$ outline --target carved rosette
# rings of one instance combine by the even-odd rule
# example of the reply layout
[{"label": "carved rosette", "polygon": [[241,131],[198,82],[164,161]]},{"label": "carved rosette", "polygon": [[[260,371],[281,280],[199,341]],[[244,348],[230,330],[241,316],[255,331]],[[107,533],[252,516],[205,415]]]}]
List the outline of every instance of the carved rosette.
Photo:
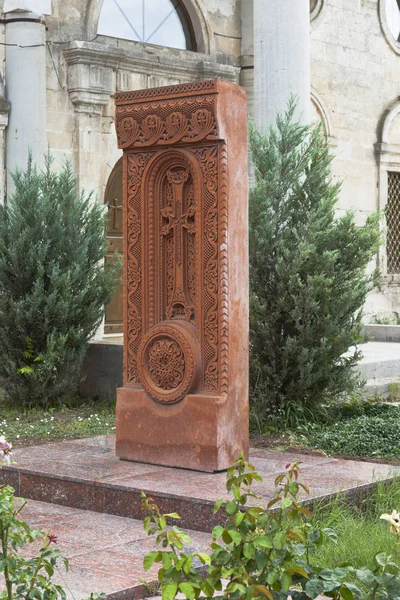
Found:
[{"label": "carved rosette", "polygon": [[157,402],[164,404],[173,404],[180,401],[183,397],[193,389],[197,382],[200,365],[200,361],[198,349],[198,340],[193,326],[186,322],[172,321],[166,321],[151,329],[144,337],[139,350],[139,372],[141,381],[148,394]]}]

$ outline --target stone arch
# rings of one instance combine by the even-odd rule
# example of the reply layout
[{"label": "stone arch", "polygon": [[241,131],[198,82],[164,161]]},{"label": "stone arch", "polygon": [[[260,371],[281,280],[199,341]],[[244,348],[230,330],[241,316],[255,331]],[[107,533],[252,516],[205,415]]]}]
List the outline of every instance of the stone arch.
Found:
[{"label": "stone arch", "polygon": [[331,120],[328,112],[324,104],[322,99],[316,91],[312,89],[310,96],[312,105],[314,109],[317,116],[322,123],[323,128],[326,138],[330,141],[334,138],[333,133],[333,129]]},{"label": "stone arch", "polygon": [[391,139],[391,133],[392,127],[394,123],[400,114],[400,97],[398,97],[388,108],[384,113],[382,117],[380,125],[378,129],[378,143],[385,144],[400,144],[400,141],[395,140]]},{"label": "stone arch", "polygon": [[325,0],[310,0],[310,20],[313,21],[318,17],[323,7],[324,1]]},{"label": "stone arch", "polygon": [[398,267],[399,259],[397,250],[400,231],[397,217],[399,204],[397,191],[400,174],[400,96],[385,110],[378,125],[377,134],[377,142],[375,146],[375,150],[378,169],[378,208],[385,211],[385,221],[383,227],[385,243],[380,248],[379,256],[380,266],[384,275],[388,274],[400,284],[400,272]]},{"label": "stone arch", "polygon": [[379,19],[382,31],[387,42],[394,52],[400,55],[400,42],[395,39],[392,34],[390,28],[387,15],[386,4],[386,0],[379,0],[378,9]]},{"label": "stone arch", "polygon": [[[212,50],[212,37],[206,16],[206,12],[202,4],[202,0],[180,0],[190,22],[193,32],[195,45],[198,52],[209,54]],[[97,35],[98,24],[104,0],[88,0],[87,7],[85,13],[84,27],[85,35],[87,40],[93,40]]]}]

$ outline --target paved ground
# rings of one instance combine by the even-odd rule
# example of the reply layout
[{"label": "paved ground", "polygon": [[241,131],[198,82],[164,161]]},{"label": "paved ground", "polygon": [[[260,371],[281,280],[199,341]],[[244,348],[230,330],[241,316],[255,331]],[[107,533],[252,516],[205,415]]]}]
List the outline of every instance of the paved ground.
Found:
[{"label": "paved ground", "polygon": [[[144,556],[151,550],[155,549],[154,539],[148,537],[141,521],[75,509],[30,500],[21,512],[21,517],[29,522],[31,526],[54,534],[58,537],[57,546],[69,560],[69,572],[62,567],[57,569],[55,579],[66,590],[68,600],[81,600],[89,597],[91,592],[117,596],[129,598],[140,595],[140,581],[154,582],[157,578],[158,567],[155,565],[149,572],[145,572],[142,565]],[[204,551],[208,548],[209,534],[188,531],[192,542],[188,547],[193,551]],[[139,589],[133,590],[129,596],[127,591],[139,585]]]},{"label": "paved ground", "polygon": [[[16,464],[0,471],[0,480],[14,485],[18,494],[32,499],[23,510],[23,517],[33,526],[52,531],[58,538],[60,550],[70,559],[70,573],[58,572],[57,579],[67,588],[69,600],[80,600],[93,592],[106,592],[111,600],[133,600],[143,597],[143,588],[138,586],[142,577],[151,582],[155,578],[157,567],[149,574],[144,573],[142,567],[143,556],[152,548],[152,542],[143,531],[142,522],[131,517],[143,518],[140,509],[140,491],[144,490],[155,498],[165,512],[178,511],[183,517],[183,524],[192,523],[190,535],[193,549],[205,550],[210,537],[208,531],[221,519],[221,515],[213,516],[213,504],[216,499],[226,496],[224,473],[208,474],[144,464],[121,461],[114,454],[114,436],[103,436],[95,438],[54,443],[44,446],[17,449],[14,453]],[[400,468],[382,464],[340,460],[322,456],[308,456],[262,449],[252,449],[250,460],[263,477],[263,482],[253,486],[266,502],[273,494],[273,482],[277,474],[283,471],[286,464],[299,459],[303,462],[301,480],[309,485],[312,497],[321,497],[343,490],[354,490],[367,487],[376,479],[383,479],[400,472]]]}]

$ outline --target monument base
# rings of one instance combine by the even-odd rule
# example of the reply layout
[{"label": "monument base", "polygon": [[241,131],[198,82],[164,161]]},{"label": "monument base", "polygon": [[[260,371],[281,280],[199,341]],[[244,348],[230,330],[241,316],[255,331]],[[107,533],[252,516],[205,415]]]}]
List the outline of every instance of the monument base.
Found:
[{"label": "monument base", "polygon": [[247,413],[232,414],[232,408],[225,395],[207,395],[199,394],[187,395],[183,401],[172,405],[163,405],[152,400],[142,388],[133,386],[118,388],[116,414],[117,424],[116,453],[118,457],[125,460],[211,472],[222,471],[232,466],[241,451],[248,457],[248,422]]}]

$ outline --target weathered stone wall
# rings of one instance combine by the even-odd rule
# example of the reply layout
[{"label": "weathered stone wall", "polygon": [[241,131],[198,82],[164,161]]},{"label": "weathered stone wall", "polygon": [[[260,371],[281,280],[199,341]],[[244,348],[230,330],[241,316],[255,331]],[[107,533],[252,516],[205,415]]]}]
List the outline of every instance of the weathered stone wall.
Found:
[{"label": "weathered stone wall", "polygon": [[[312,87],[324,111],[335,153],[333,168],[335,177],[343,182],[338,209],[342,210],[350,208],[355,210],[360,223],[364,222],[367,215],[379,208],[384,208],[386,201],[386,171],[380,173],[380,155],[376,153],[376,144],[380,141],[382,123],[385,113],[399,95],[400,56],[384,34],[378,0],[324,0],[321,10],[311,24]],[[382,289],[370,295],[366,308],[366,313],[378,313],[384,311],[400,311],[400,296],[397,282],[391,276],[386,278]],[[400,135],[400,119],[392,124],[389,143],[395,144]],[[400,169],[400,153],[396,158],[393,154],[388,162],[391,168]],[[381,266],[385,269],[385,250],[383,246],[379,258]]]},{"label": "weathered stone wall", "polygon": [[195,53],[172,49],[146,46],[139,43],[102,36],[96,36],[97,24],[102,4],[102,0],[55,0],[53,4],[53,15],[47,18],[49,48],[48,57],[48,142],[54,154],[61,160],[65,156],[72,160],[82,186],[93,190],[101,202],[109,174],[120,156],[115,140],[113,94],[120,91],[167,85],[206,78],[221,77],[238,82],[239,74],[238,66],[240,51],[240,17],[238,0],[226,0],[215,2],[192,2],[189,10],[199,46],[204,52]]},{"label": "weathered stone wall", "polygon": [[[182,0],[193,24],[199,52],[190,52],[141,44],[134,42],[96,35],[102,0],[52,0],[52,15],[47,17],[47,135],[48,143],[59,164],[65,157],[72,161],[81,186],[94,191],[99,201],[103,202],[107,180],[120,154],[115,141],[113,95],[119,91],[218,77],[241,83],[247,88],[250,114],[253,108],[253,15],[252,0]],[[335,151],[334,175],[344,181],[338,209],[355,208],[360,224],[369,213],[386,204],[386,169],[400,169],[400,119],[398,111],[400,60],[396,45],[389,43],[383,32],[379,12],[379,0],[318,0],[311,21],[311,80],[314,117],[323,120],[325,129]],[[379,291],[371,295],[367,307],[367,312],[400,311],[400,282],[393,275],[384,282],[386,293]],[[0,44],[0,75],[4,76],[5,47]],[[385,250],[383,246],[379,260],[385,269]],[[4,25],[0,25],[0,42],[4,42]],[[4,0],[0,0],[0,12],[3,8]]]}]

